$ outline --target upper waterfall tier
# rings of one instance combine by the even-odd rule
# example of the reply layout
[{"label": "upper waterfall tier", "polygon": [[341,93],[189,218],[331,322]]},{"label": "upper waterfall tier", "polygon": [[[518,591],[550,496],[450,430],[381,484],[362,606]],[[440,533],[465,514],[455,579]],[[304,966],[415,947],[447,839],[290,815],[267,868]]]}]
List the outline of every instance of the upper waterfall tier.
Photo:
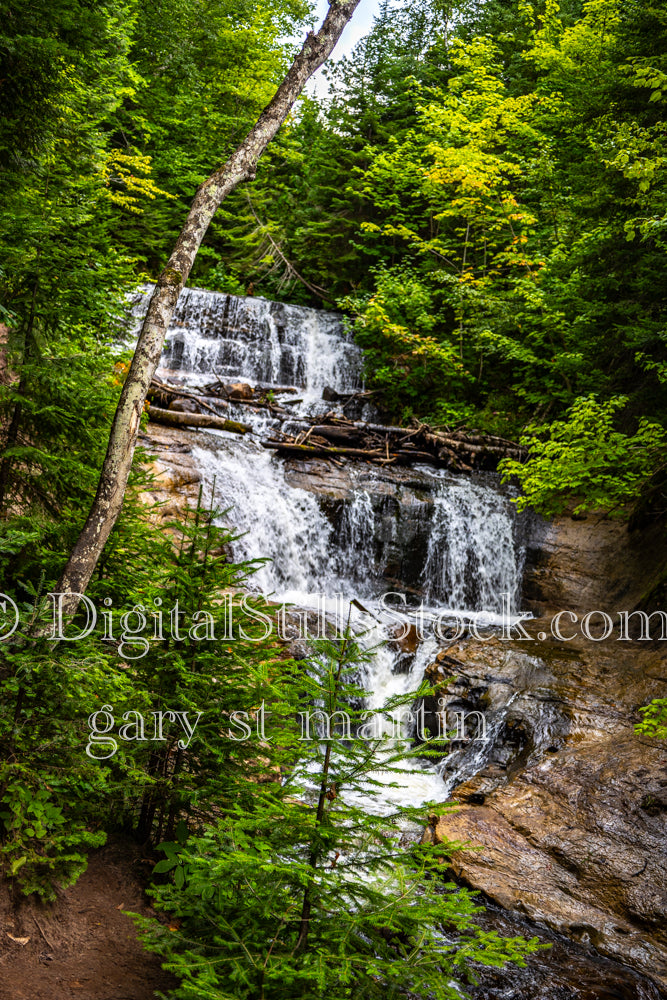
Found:
[{"label": "upper waterfall tier", "polygon": [[[228,380],[238,378],[257,384],[291,385],[300,387],[309,399],[319,398],[326,385],[340,392],[352,391],[360,387],[361,353],[346,330],[340,314],[258,298],[244,297],[187,287],[180,295],[167,336],[162,364],[166,368]],[[132,314],[139,321],[145,314],[152,286],[146,286],[133,303]]]}]

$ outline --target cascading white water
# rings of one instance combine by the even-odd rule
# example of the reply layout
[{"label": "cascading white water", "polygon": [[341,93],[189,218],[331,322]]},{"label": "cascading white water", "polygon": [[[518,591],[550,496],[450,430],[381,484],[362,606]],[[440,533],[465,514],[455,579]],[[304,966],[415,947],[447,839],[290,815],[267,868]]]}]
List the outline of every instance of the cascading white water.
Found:
[{"label": "cascading white water", "polygon": [[[387,812],[398,806],[408,806],[430,801],[444,801],[448,794],[436,765],[423,767],[413,759],[405,773],[387,773],[380,770],[371,773],[369,777],[385,786],[381,792],[370,786],[358,795],[358,803],[363,805],[363,800],[372,800],[374,811],[380,813]],[[367,672],[365,685],[370,692],[365,705],[369,711],[379,711],[391,698],[408,696],[436,654],[439,645],[432,636],[428,636],[419,646],[409,672],[396,671],[396,656],[385,646],[376,652]],[[388,735],[407,740],[406,726],[401,726],[401,710],[397,710],[388,723],[385,719],[382,729]],[[378,634],[373,637],[376,643],[382,639],[381,632],[377,630]],[[394,787],[388,788],[390,781]]]},{"label": "cascading white water", "polygon": [[434,497],[434,509],[431,517],[427,556],[422,575],[426,600],[432,602],[446,602],[451,609],[479,609],[499,613],[503,611],[502,594],[509,593],[513,602],[517,599],[521,581],[522,560],[520,548],[515,543],[510,499],[465,477],[454,477],[435,473],[434,478],[438,482]]},{"label": "cascading white water", "polygon": [[[252,384],[269,384],[301,387],[309,401],[320,400],[322,391],[327,385],[343,392],[359,387],[360,350],[345,332],[341,315],[257,298],[248,298],[196,289],[185,289],[180,295],[167,336],[162,366],[192,376],[206,376],[204,381],[241,379]],[[134,303],[132,313],[138,322],[145,314],[149,296],[145,289]]]},{"label": "cascading white water", "polygon": [[[369,487],[353,488],[344,502],[338,526],[334,527],[313,493],[287,484],[282,460],[260,447],[257,438],[277,423],[267,412],[238,407],[229,415],[252,425],[255,432],[240,440],[222,432],[208,432],[205,444],[192,448],[207,492],[239,537],[232,545],[237,560],[265,560],[253,578],[254,585],[265,594],[308,607],[314,594],[359,596],[367,601],[387,590],[384,579],[386,552],[400,545],[400,507],[393,516]],[[163,376],[175,375],[200,385],[219,380],[297,386],[303,402],[295,414],[326,412],[332,405],[321,401],[322,391],[327,385],[339,393],[354,391],[360,384],[360,352],[345,331],[340,316],[302,307],[187,288],[181,295],[163,354]],[[426,539],[421,577],[422,596],[431,607],[470,612],[500,612],[503,592],[518,597],[522,558],[514,538],[513,511],[507,498],[483,483],[426,468],[418,470],[428,494],[420,505]],[[396,656],[386,648],[377,652],[367,670],[370,709],[382,706],[391,695],[404,694],[417,686],[436,649],[429,637],[419,645],[410,673],[396,671]],[[447,789],[435,767],[412,764],[412,773],[397,780],[398,787],[386,790],[387,807],[444,798]],[[134,304],[134,315],[141,318],[148,302],[146,293]]]},{"label": "cascading white water", "polygon": [[252,577],[251,584],[266,596],[276,593],[295,601],[302,595],[325,592],[331,558],[330,544],[331,526],[321,511],[314,495],[304,490],[292,489],[285,483],[283,467],[270,453],[260,448],[240,449],[236,440],[229,448],[226,442],[214,451],[208,448],[194,447],[192,453],[202,473],[207,495],[220,508],[230,510],[227,519],[242,536],[233,546],[235,557],[244,560],[269,559]]},{"label": "cascading white water", "polygon": [[336,542],[336,565],[339,577],[344,580],[353,581],[357,588],[361,586],[364,597],[369,584],[371,588],[378,571],[374,559],[373,532],[375,525],[375,513],[370,495],[366,489],[355,489],[346,501]]}]

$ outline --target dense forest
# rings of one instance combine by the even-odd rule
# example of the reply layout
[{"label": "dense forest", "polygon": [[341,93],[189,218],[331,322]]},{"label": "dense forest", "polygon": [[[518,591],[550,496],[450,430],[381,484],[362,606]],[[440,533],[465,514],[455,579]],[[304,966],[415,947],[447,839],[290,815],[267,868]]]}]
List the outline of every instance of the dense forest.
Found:
[{"label": "dense forest", "polygon": [[[442,878],[443,845],[399,846],[401,817],[378,816],[338,795],[340,785],[358,790],[379,765],[400,770],[405,748],[388,760],[381,744],[303,747],[294,718],[303,701],[362,713],[359,665],[368,654],[352,637],[316,642],[308,672],[264,633],[260,613],[273,614],[260,597],[239,608],[232,632],[208,642],[206,609],[247,579],[254,566],[229,562],[227,535],[203,500],[171,534],[160,533],[140,496],[150,481],[145,452],[138,448],[123,508],[88,589],[89,601],[130,615],[105,646],[95,635],[70,645],[45,638],[52,591],[94,497],[112,419],[128,368],[127,297],[164,267],[197,187],[236,147],[276,90],[313,18],[307,0],[9,0],[0,30],[0,422],[0,564],[3,593],[20,608],[21,626],[0,648],[0,803],[2,871],[15,892],[53,898],[85,870],[87,853],[113,834],[130,832],[153,853],[153,900],[170,921],[138,919],[146,942],[178,977],[174,998],[458,997],[480,967],[522,962],[539,944],[479,927],[480,902],[469,890]],[[634,520],[664,516],[667,448],[667,131],[667,9],[657,0],[385,0],[371,32],[304,94],[258,164],[257,176],[224,200],[198,253],[189,286],[340,311],[362,351],[366,384],[387,424],[501,435],[528,447],[528,460],[506,459],[500,470],[522,489],[518,504],[546,515],[589,511]],[[274,744],[236,741],[226,733],[232,711],[256,720],[260,704],[272,708]],[[178,603],[189,629],[143,647],[137,624]],[[165,741],[138,735],[144,718],[172,712]],[[194,718],[205,704],[193,754],[172,709]],[[664,702],[654,704],[642,725],[649,736],[665,736]],[[100,739],[84,754],[86,718],[99,714]],[[136,735],[106,755],[122,716]],[[71,627],[83,629],[85,607]]]},{"label": "dense forest", "polygon": [[[518,473],[530,500],[549,513],[575,500],[612,509],[636,498],[664,461],[664,190],[665,16],[659,4],[602,2],[533,5],[495,2],[386,6],[352,56],[330,67],[324,97],[304,97],[259,165],[258,178],[225,201],[199,253],[190,285],[339,308],[347,314],[365,354],[368,381],[392,418],[474,428],[532,440],[534,460]],[[0,473],[2,503],[20,486],[48,513],[50,501],[82,499],[94,479],[102,426],[116,395],[106,347],[117,339],[124,295],[139,281],[156,276],[170,251],[195,188],[238,143],[272,93],[290,54],[284,38],[297,32],[308,11],[297,4],[256,7],[216,4],[124,4],[12,8],[4,44],[2,309],[19,384],[4,389],[10,429]],[[49,406],[42,404],[47,363]]]}]

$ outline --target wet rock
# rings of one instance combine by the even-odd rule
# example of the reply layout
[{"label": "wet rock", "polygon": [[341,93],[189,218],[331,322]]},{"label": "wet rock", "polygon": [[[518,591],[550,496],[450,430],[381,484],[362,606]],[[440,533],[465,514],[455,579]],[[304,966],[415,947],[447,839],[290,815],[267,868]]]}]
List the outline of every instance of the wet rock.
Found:
[{"label": "wet rock", "polygon": [[609,959],[601,958],[588,943],[576,944],[519,914],[502,910],[487,899],[485,912],[477,919],[484,930],[493,930],[505,937],[523,936],[528,938],[536,936],[549,947],[528,957],[524,968],[510,964],[501,969],[479,967],[476,971],[477,984],[467,991],[473,1000],[660,1000],[665,994],[625,965]]},{"label": "wet rock", "polygon": [[312,649],[308,646],[304,640],[298,639],[294,639],[289,642],[286,647],[286,652],[290,658],[296,661],[305,661],[312,653]]},{"label": "wet rock", "polygon": [[160,489],[169,492],[181,487],[195,484],[201,482],[201,474],[194,461],[190,456],[178,455],[178,462],[175,457],[167,462],[163,460],[158,460],[152,464],[152,470],[159,480]]},{"label": "wet rock", "polygon": [[[475,694],[485,685],[489,741],[481,766],[452,791],[461,809],[440,817],[433,838],[466,842],[477,848],[456,852],[451,861],[455,875],[501,904],[610,957],[620,960],[667,987],[667,759],[660,743],[634,734],[635,708],[659,694],[665,670],[660,650],[579,641],[575,644],[505,642],[497,638],[485,643],[470,639],[458,643],[430,668],[431,677],[455,677],[444,693],[451,706],[474,703]],[[480,752],[471,745],[452,754],[444,774],[465,774],[465,756]],[[537,620],[528,629],[535,637],[543,625]]]},{"label": "wet rock", "polygon": [[251,400],[254,396],[254,389],[249,384],[243,383],[231,383],[225,385],[225,389],[230,399],[235,400]]},{"label": "wet rock", "polygon": [[217,410],[224,410],[229,408],[229,403],[225,400],[218,396],[205,396],[203,395],[200,397],[202,402],[207,404]]},{"label": "wet rock", "polygon": [[201,478],[201,474],[191,455],[191,446],[182,442],[182,433],[178,429],[156,424],[149,424],[147,431],[140,436],[139,445],[152,456],[147,468],[155,476],[149,488],[140,494],[140,499],[151,509],[150,518],[154,523],[164,526],[166,531],[174,531],[168,525],[185,520],[187,510],[196,504]]},{"label": "wet rock", "polygon": [[200,406],[193,400],[185,398],[176,398],[170,402],[168,408],[170,411],[186,413],[197,413],[201,412]]},{"label": "wet rock", "polygon": [[391,637],[393,645],[404,654],[414,655],[417,650],[419,643],[419,634],[416,625],[411,624],[406,628],[399,626],[389,633]]},{"label": "wet rock", "polygon": [[667,787],[662,787],[646,794],[642,799],[640,806],[649,816],[657,816],[667,811]]},{"label": "wet rock", "polygon": [[[452,866],[456,874],[483,891],[505,908],[515,910],[584,944],[591,944],[602,954],[620,959],[667,984],[667,966],[664,947],[657,937],[631,921],[632,913],[625,917],[611,911],[604,905],[595,905],[586,886],[581,884],[581,872],[577,866],[559,863],[555,855],[545,851],[543,843],[533,847],[534,826],[522,830],[515,815],[512,822],[497,812],[487,795],[483,805],[463,804],[459,812],[442,818],[436,829],[436,839],[469,840],[482,845],[482,851],[465,850],[453,855]],[[599,845],[587,841],[581,852],[604,865],[610,859],[598,855]]]},{"label": "wet rock", "polygon": [[559,518],[548,524],[532,516],[527,534],[527,547],[523,589],[524,605],[542,614],[569,609],[585,614],[593,610],[629,610],[644,603],[660,580],[667,560],[667,534],[662,524],[654,523],[641,533],[630,531],[625,523],[616,521],[577,521],[567,517]]}]

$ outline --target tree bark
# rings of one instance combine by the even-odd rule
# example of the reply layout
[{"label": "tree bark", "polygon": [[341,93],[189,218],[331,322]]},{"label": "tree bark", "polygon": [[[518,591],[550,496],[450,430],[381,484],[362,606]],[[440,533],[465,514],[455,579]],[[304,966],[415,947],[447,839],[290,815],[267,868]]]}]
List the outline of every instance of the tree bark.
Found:
[{"label": "tree bark", "polygon": [[271,449],[284,454],[290,454],[305,457],[337,457],[382,458],[386,455],[383,449],[370,449],[339,447],[329,447],[305,444],[297,444],[293,442],[282,442],[271,440],[259,442],[263,448]]},{"label": "tree bark", "polygon": [[[120,513],[132,462],[144,401],[160,358],[164,340],[178,297],[187,280],[203,238],[215,213],[224,199],[241,183],[254,179],[257,161],[277,132],[309,78],[327,59],[360,0],[330,0],[328,12],[319,32],[308,32],[302,48],[273,97],[250,132],[226,162],[202,184],[196,193],[186,221],[167,264],[158,279],[138,340],[134,355],[112,424],[108,446],[95,498],[83,529],[71,553],[57,586],[58,592],[79,594],[85,591],[109,535]],[[70,615],[77,609],[78,596],[63,601],[63,610]]]},{"label": "tree bark", "polygon": [[149,420],[170,426],[214,428],[239,434],[246,434],[251,428],[247,425],[215,415],[204,413],[186,413],[168,410],[157,407],[151,406],[149,412]]}]

